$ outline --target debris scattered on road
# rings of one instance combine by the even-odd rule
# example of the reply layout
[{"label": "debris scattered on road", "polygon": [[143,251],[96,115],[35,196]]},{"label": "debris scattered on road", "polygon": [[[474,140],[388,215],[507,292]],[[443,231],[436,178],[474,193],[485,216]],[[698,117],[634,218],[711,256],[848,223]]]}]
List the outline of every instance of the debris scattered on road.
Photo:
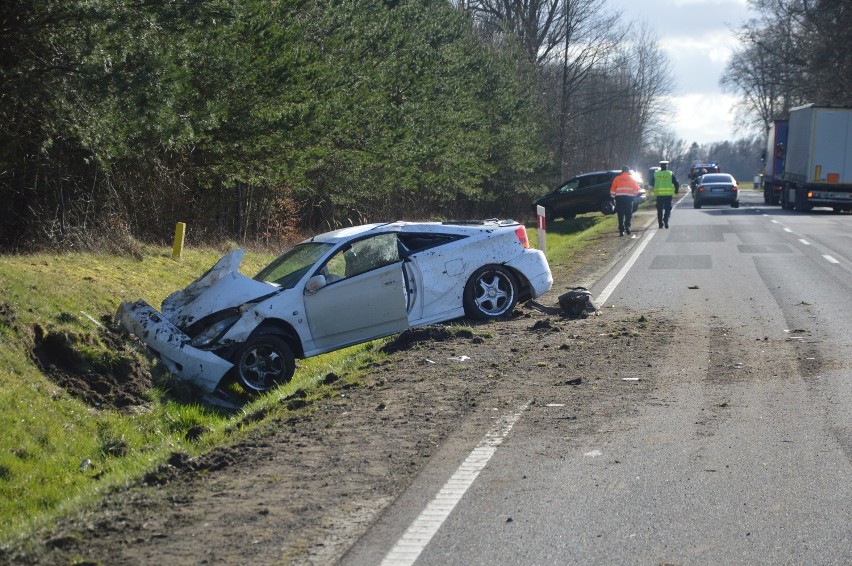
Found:
[{"label": "debris scattered on road", "polygon": [[471,359],[470,357],[465,355],[460,355],[462,356],[453,356],[448,358],[449,360],[463,362]]},{"label": "debris scattered on road", "polygon": [[583,454],[584,457],[588,457],[595,458],[603,455],[602,451],[598,450],[593,450]]},{"label": "debris scattered on road", "polygon": [[597,309],[592,301],[591,294],[588,290],[582,287],[577,287],[562,295],[558,299],[559,305],[567,316],[585,318],[591,315],[597,314]]},{"label": "debris scattered on road", "polygon": [[693,286],[688,286],[688,289],[692,290],[696,290],[700,288],[699,287],[698,285],[691,285]]},{"label": "debris scattered on road", "polygon": [[621,379],[623,380],[621,381],[640,381],[640,378],[636,377],[626,377]]},{"label": "debris scattered on road", "polygon": [[539,330],[545,330],[557,332],[560,330],[557,326],[553,324],[550,320],[545,319],[536,321],[529,329],[534,331]]}]

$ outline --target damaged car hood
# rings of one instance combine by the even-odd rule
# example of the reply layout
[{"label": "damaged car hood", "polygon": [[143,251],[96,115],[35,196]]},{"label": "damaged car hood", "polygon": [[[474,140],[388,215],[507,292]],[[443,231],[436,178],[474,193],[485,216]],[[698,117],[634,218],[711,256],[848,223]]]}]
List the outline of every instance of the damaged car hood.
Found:
[{"label": "damaged car hood", "polygon": [[224,256],[208,271],[185,288],[169,295],[162,303],[161,313],[177,327],[184,328],[208,315],[241,305],[248,302],[255,302],[276,294],[279,290],[275,286],[252,279],[239,273],[239,266],[246,251],[241,249],[230,252]]}]

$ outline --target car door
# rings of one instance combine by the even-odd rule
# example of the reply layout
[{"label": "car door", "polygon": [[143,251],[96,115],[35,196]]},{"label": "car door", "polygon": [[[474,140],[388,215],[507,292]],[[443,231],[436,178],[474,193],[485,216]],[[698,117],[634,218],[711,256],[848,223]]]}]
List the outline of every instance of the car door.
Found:
[{"label": "car door", "polygon": [[407,306],[407,297],[396,233],[386,233],[359,240],[343,247],[324,264],[320,271],[326,278],[326,285],[304,296],[305,313],[316,350],[326,351],[400,332],[408,327]]},{"label": "car door", "polygon": [[578,178],[572,178],[553,192],[552,209],[558,214],[574,213],[578,208],[577,198],[580,181]]},{"label": "car door", "polygon": [[597,175],[586,175],[580,178],[580,184],[577,193],[580,212],[586,213],[596,211],[598,207],[597,190],[596,183],[600,177]]},{"label": "car door", "polygon": [[463,313],[462,299],[465,282],[466,266],[470,258],[453,243],[464,238],[458,235],[427,233],[400,234],[399,238],[403,245],[406,257],[404,265],[407,270],[409,290],[409,322],[413,326],[458,316]]}]

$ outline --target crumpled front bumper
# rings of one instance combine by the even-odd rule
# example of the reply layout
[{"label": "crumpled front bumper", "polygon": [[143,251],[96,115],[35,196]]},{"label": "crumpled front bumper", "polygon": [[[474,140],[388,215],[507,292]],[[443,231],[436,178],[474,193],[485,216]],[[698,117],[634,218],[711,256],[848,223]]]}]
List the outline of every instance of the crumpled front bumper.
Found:
[{"label": "crumpled front bumper", "polygon": [[163,363],[178,378],[191,382],[207,392],[213,392],[223,377],[234,366],[230,362],[211,352],[192,347],[188,336],[166,319],[162,314],[142,300],[131,303],[122,302],[115,315],[115,321],[128,331],[138,337]]}]

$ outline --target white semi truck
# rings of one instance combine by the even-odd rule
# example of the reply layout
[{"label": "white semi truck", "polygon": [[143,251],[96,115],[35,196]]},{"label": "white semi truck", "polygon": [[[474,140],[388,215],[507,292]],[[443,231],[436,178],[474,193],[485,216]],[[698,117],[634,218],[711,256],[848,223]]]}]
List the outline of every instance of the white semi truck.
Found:
[{"label": "white semi truck", "polygon": [[808,211],[815,207],[828,207],[837,212],[852,211],[852,107],[824,106],[810,104],[791,109],[788,121],[786,147],[784,153],[781,200],[782,208],[800,211]]}]

